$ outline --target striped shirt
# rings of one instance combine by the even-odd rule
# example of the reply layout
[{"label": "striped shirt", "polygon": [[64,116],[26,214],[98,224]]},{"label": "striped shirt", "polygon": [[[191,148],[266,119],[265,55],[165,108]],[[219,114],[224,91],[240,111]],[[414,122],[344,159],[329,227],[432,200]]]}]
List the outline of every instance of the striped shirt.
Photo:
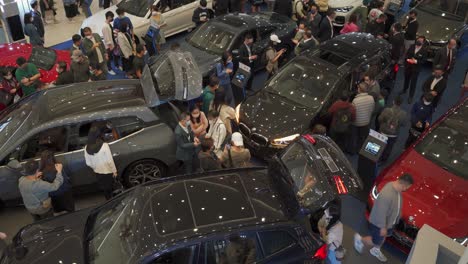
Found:
[{"label": "striped shirt", "polygon": [[352,102],[356,109],[356,118],[353,124],[355,126],[362,127],[360,126],[365,126],[369,125],[372,114],[374,110],[375,105],[374,98],[370,95],[367,93],[361,93],[357,95],[356,96]]}]

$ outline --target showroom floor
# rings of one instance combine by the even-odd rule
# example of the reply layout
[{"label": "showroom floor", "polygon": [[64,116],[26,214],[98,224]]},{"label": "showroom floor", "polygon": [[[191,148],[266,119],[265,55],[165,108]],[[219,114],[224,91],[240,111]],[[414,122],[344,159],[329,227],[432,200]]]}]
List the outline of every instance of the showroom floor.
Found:
[{"label": "showroom floor", "polygon": [[[361,230],[364,221],[365,205],[364,203],[352,197],[344,197],[343,202],[343,221],[345,225],[344,245],[348,253],[346,260],[342,263],[378,263],[378,260],[366,253],[361,257],[354,251],[352,241],[354,230]],[[438,118],[457,102],[459,98],[461,81],[468,64],[468,48],[466,39],[462,48],[454,71],[449,79],[449,84],[441,103],[436,112],[435,118]],[[63,15],[63,7],[59,6],[58,17],[62,23],[47,25],[46,32],[54,32],[52,33],[46,33],[46,46],[51,46],[59,44],[70,39],[71,35],[78,31],[81,22],[69,23]],[[10,239],[22,226],[32,222],[31,218],[25,209],[21,207],[9,208],[0,212],[0,231],[6,232]],[[82,196],[76,198],[77,209],[80,209],[97,205],[103,202],[104,198],[97,194]],[[388,245],[384,245],[384,252],[389,258],[389,263],[404,263],[406,259],[405,255],[393,247]],[[393,160],[402,152],[404,142],[407,136],[408,125],[401,129],[401,133],[389,162]],[[266,78],[266,74],[261,73],[255,77],[253,88],[260,89]],[[396,81],[394,90],[390,96],[391,101],[399,91],[403,81],[401,72]],[[428,65],[423,71],[419,78],[419,87],[424,80],[430,75],[430,68]],[[185,34],[181,34],[168,40],[169,42],[176,41],[182,41]],[[410,106],[404,101],[403,109],[409,110]],[[97,0],[93,2],[93,10],[97,10]],[[356,157],[350,157],[351,161],[356,165]],[[421,92],[419,88],[415,97],[417,99]],[[76,18],[81,20],[85,17],[82,15]]]}]

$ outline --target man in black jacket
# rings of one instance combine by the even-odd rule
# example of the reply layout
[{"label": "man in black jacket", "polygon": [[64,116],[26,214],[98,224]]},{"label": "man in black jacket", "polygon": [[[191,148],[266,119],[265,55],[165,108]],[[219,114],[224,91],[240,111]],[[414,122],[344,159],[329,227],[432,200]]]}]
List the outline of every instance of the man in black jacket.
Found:
[{"label": "man in black jacket", "polygon": [[445,72],[444,76],[446,79],[453,69],[457,55],[457,42],[455,39],[451,38],[446,46],[439,49],[438,50],[435,55],[433,61],[433,65],[441,65],[443,68]]},{"label": "man in black jacket", "polygon": [[33,20],[32,24],[36,27],[39,34],[42,39],[43,40],[44,40],[45,32],[44,23],[42,15],[40,11],[39,10],[39,5],[38,1],[34,0],[31,4],[31,8],[34,10],[32,12]]},{"label": "man in black jacket", "polygon": [[385,22],[387,18],[388,17],[384,14],[380,14],[378,18],[369,22],[366,27],[366,31],[371,34],[375,37],[378,38],[382,38],[386,35],[385,32]]},{"label": "man in black jacket", "polygon": [[409,49],[411,45],[413,45],[416,39],[417,33],[419,26],[419,24],[417,20],[417,13],[414,9],[409,12],[409,17],[407,22],[405,26],[405,32],[404,36],[405,40],[405,52]]},{"label": "man in black jacket", "polygon": [[404,37],[402,32],[402,27],[400,23],[395,23],[392,27],[392,34],[389,38],[389,41],[392,46],[391,53],[391,58],[393,63],[399,63],[399,62],[404,50]]},{"label": "man in black jacket", "polygon": [[214,17],[214,13],[212,9],[207,8],[207,1],[205,0],[200,0],[200,6],[196,9],[195,9],[192,17],[192,21],[196,24],[197,27],[213,18]]},{"label": "man in black jacket", "polygon": [[406,53],[405,70],[404,77],[405,75],[404,84],[404,89],[400,94],[405,94],[409,87],[410,89],[408,100],[408,104],[411,103],[414,95],[417,82],[419,74],[421,69],[421,65],[425,63],[427,55],[427,52],[424,46],[425,38],[424,36],[419,36],[416,41],[416,43],[411,46]]},{"label": "man in black jacket", "polygon": [[330,8],[327,12],[327,16],[324,18],[322,20],[319,27],[318,38],[321,43],[333,38],[334,37],[334,33],[333,22],[337,13],[334,10]]},{"label": "man in black jacket", "polygon": [[251,87],[252,82],[253,78],[253,66],[254,66],[253,62],[258,59],[257,55],[253,54],[252,47],[254,40],[252,35],[248,33],[249,34],[246,34],[244,38],[244,42],[239,49],[239,62],[247,66],[251,69],[250,71],[251,75],[248,80],[246,85],[246,89],[250,89]]},{"label": "man in black jacket", "polygon": [[67,71],[67,66],[66,62],[62,61],[59,61],[57,65],[56,70],[58,74],[58,77],[54,83],[56,85],[63,85],[70,84],[74,82],[74,76],[72,72],[71,71]]},{"label": "man in black jacket", "polygon": [[183,111],[180,115],[179,122],[174,132],[177,147],[176,150],[176,159],[183,162],[184,169],[186,174],[190,174],[196,171],[197,164],[197,148],[200,143],[199,139],[195,137],[191,129],[190,124],[190,115]]},{"label": "man in black jacket", "polygon": [[274,12],[281,14],[285,16],[290,17],[292,16],[292,1],[290,0],[277,0],[275,1]]},{"label": "man in black jacket", "polygon": [[305,31],[303,39],[295,46],[294,52],[296,56],[300,54],[303,51],[316,46],[318,45],[318,41],[313,37],[312,32],[312,31],[308,29],[308,30]]},{"label": "man in black jacket", "polygon": [[436,108],[446,88],[447,84],[447,80],[444,76],[444,69],[442,65],[435,65],[433,69],[433,75],[428,78],[424,83],[422,87],[423,93],[428,93],[432,94],[433,98],[433,107]]}]

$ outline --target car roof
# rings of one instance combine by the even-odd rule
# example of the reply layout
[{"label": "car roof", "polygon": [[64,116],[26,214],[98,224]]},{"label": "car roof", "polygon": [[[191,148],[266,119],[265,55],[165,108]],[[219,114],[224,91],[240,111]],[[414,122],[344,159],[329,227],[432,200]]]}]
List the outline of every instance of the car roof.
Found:
[{"label": "car roof", "polygon": [[143,94],[139,82],[134,80],[118,80],[113,81],[107,81],[84,83],[78,83],[59,87],[46,90],[37,95],[38,97],[37,109],[39,110],[39,121],[44,122],[59,119],[69,116],[87,114],[91,114],[104,111],[110,111],[117,110],[124,111],[131,107],[144,107],[146,106]]},{"label": "car roof", "polygon": [[248,29],[256,28],[260,26],[268,26],[274,24],[288,23],[281,15],[275,13],[267,12],[258,12],[257,14],[251,15],[243,13],[230,13],[214,19],[213,22],[222,23],[223,25],[227,25],[236,31],[240,31]]},{"label": "car roof", "polygon": [[320,49],[329,51],[338,54],[343,57],[350,60],[360,57],[364,54],[366,55],[370,55],[379,51],[380,50],[388,48],[389,43],[382,39],[374,38],[371,34],[365,33],[350,33],[346,34],[340,35],[326,42],[319,46]]},{"label": "car roof", "polygon": [[178,176],[164,179],[160,181],[144,184],[135,190],[135,202],[138,221],[135,225],[136,233],[144,232],[152,234],[150,238],[142,238],[144,242],[138,240],[136,243],[165,245],[192,237],[198,237],[213,233],[228,231],[246,226],[270,224],[289,221],[284,205],[279,196],[270,184],[267,168],[263,167],[226,170],[190,175]]}]

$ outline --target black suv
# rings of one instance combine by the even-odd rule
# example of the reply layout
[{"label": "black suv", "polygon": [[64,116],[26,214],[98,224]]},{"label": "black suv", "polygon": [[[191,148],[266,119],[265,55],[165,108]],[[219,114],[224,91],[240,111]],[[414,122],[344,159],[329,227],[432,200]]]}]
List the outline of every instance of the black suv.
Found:
[{"label": "black suv", "polygon": [[346,159],[333,142],[326,137],[306,135],[286,149],[284,153],[272,161],[268,168],[262,167],[219,171],[193,175],[176,176],[139,185],[97,208],[83,210],[32,224],[20,230],[2,258],[0,263],[175,263],[223,263],[227,259],[234,263],[320,263],[326,257],[326,246],[317,234],[309,231],[313,228],[303,215],[311,213],[313,219],[325,209],[328,202],[334,200],[338,194],[353,193],[361,189],[362,184]]},{"label": "black suv", "polygon": [[364,74],[370,70],[377,73],[377,79],[383,79],[390,71],[390,65],[389,44],[385,40],[377,39],[371,35],[363,33],[353,33],[338,36],[322,44],[317,48],[305,51],[281,68],[279,72],[266,82],[265,87],[252,96],[247,98],[241,105],[237,106],[236,111],[239,128],[244,137],[244,142],[255,155],[264,158],[269,158],[289,144],[301,134],[308,131],[312,126],[322,121],[330,105],[339,98],[343,91],[354,89],[357,82],[361,80]]}]

